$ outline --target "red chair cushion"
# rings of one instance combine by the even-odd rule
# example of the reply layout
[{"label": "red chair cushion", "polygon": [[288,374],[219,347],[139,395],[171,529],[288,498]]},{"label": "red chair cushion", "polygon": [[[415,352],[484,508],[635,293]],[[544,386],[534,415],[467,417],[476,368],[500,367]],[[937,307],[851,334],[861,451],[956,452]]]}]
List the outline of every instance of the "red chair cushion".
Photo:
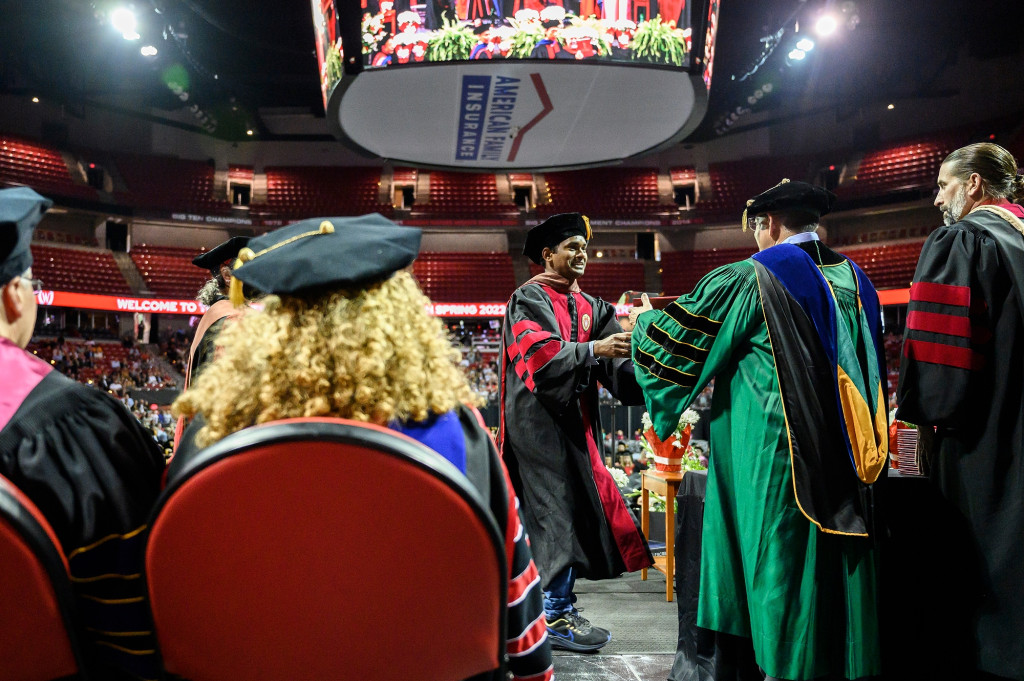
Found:
[{"label": "red chair cushion", "polygon": [[498,667],[501,607],[500,558],[495,557],[489,534],[456,491],[430,472],[370,448],[330,442],[289,442],[264,445],[223,459],[202,470],[173,491],[152,526],[146,556],[146,570],[156,631],[166,670],[197,681],[224,679],[317,681],[330,678],[418,680],[462,679]]}]

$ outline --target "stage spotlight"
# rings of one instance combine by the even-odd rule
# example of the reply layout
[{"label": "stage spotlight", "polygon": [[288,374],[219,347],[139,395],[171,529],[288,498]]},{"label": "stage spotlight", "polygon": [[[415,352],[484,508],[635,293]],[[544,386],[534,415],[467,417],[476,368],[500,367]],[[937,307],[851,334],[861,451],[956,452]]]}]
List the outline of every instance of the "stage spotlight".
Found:
[{"label": "stage spotlight", "polygon": [[815,32],[822,37],[830,35],[835,32],[838,27],[838,23],[833,15],[827,14],[820,17],[815,24]]},{"label": "stage spotlight", "polygon": [[805,58],[806,54],[802,49],[795,48],[789,52],[788,57],[791,61],[799,61]]},{"label": "stage spotlight", "polygon": [[141,48],[140,52],[142,56],[151,57],[155,56],[159,53],[156,47],[151,45],[146,45]]},{"label": "stage spotlight", "polygon": [[253,130],[249,129],[245,133],[249,136],[253,136],[254,133]]},{"label": "stage spotlight", "polygon": [[134,40],[140,37],[136,30],[136,18],[132,10],[122,7],[113,11],[110,16],[111,23],[115,29],[119,31],[126,40]]},{"label": "stage spotlight", "polygon": [[796,48],[806,53],[814,49],[815,43],[811,40],[807,38],[803,38],[796,43]]},{"label": "stage spotlight", "polygon": [[893,106],[895,105],[891,103],[887,105],[887,109],[889,110],[893,110],[895,107]]},{"label": "stage spotlight", "polygon": [[39,98],[34,96],[31,101],[34,103],[39,103]]}]

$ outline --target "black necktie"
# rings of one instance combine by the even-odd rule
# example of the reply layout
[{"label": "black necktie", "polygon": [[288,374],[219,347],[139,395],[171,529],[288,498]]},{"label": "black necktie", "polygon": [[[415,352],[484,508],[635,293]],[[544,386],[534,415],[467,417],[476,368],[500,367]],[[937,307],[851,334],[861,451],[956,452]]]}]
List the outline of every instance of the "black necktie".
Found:
[{"label": "black necktie", "polygon": [[569,292],[567,295],[567,303],[571,327],[570,338],[570,342],[577,342],[578,337],[577,326],[577,314],[576,303],[573,292]]}]

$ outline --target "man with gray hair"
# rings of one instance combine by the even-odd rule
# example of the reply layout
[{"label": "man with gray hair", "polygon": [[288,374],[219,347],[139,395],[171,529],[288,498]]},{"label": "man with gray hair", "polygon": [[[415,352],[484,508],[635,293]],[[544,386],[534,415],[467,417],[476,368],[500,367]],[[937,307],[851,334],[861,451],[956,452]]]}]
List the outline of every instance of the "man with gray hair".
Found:
[{"label": "man with gray hair", "polygon": [[32,337],[38,309],[35,294],[43,284],[33,278],[31,242],[35,227],[52,203],[26,186],[0,190],[0,434],[0,473],[32,501],[50,524],[66,558],[84,629],[77,635],[87,642],[87,672],[91,678],[113,680],[156,677],[158,665],[145,596],[144,580],[138,578],[142,568],[143,530],[160,489],[165,460],[151,435],[119,401],[96,388],[73,381],[25,349]]},{"label": "man with gray hair", "polygon": [[978,143],[953,151],[940,166],[935,204],[942,212],[945,225],[933,232],[924,245],[911,288],[898,391],[898,419],[937,428],[930,476],[966,529],[967,536],[949,538],[978,552],[968,560],[979,573],[962,575],[964,582],[981,596],[974,601],[975,667],[984,675],[1017,679],[1024,678],[1024,523],[1024,209],[1018,203],[1024,195],[1024,179],[1018,173],[1017,162],[1007,150],[993,143]]}]

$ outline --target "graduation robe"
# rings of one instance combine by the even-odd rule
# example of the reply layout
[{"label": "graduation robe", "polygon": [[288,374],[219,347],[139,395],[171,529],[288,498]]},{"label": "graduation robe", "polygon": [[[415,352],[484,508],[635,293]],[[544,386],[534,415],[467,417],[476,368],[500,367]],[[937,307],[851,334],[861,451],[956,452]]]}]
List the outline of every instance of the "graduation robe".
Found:
[{"label": "graduation robe", "polygon": [[82,621],[88,630],[82,633],[99,665],[92,675],[101,678],[118,678],[116,669],[144,678],[155,678],[157,666],[142,578],[142,532],[160,488],[165,462],[153,437],[121,403],[95,388],[74,382],[7,340],[0,337],[0,370],[3,374],[3,390],[0,399],[0,472],[37,505],[52,527],[66,555]]},{"label": "graduation robe", "polygon": [[862,272],[842,256],[816,242],[774,246],[744,261],[722,267],[705,276],[692,291],[662,310],[641,314],[633,333],[634,363],[657,434],[665,439],[674,429],[682,412],[712,379],[716,379],[710,414],[710,458],[703,524],[698,626],[752,639],[756,660],[769,675],[787,679],[812,679],[832,673],[852,678],[878,674],[877,558],[869,538],[874,522],[869,483],[883,474],[887,455],[886,398],[880,375],[882,345],[877,294]]},{"label": "graduation robe", "polygon": [[950,543],[974,548],[975,572],[957,577],[977,590],[976,611],[977,667],[985,672],[1014,679],[1024,678],[1024,429],[1024,235],[1020,231],[1024,208],[1006,203],[1002,213],[979,206],[954,225],[941,227],[930,235],[922,251],[911,288],[898,391],[898,418],[917,424],[937,426],[937,455],[931,463],[930,477],[963,523],[965,536],[950,537]]},{"label": "graduation robe", "polygon": [[588,365],[588,343],[621,331],[611,304],[581,292],[578,285],[553,274],[538,275],[515,291],[508,304],[503,326],[501,384],[501,451],[522,506],[535,557],[545,588],[565,567],[576,566],[579,578],[602,579],[651,566],[652,558],[647,543],[606,467],[598,443],[602,442],[597,381],[627,406],[643,402],[630,359],[598,359]]}]

